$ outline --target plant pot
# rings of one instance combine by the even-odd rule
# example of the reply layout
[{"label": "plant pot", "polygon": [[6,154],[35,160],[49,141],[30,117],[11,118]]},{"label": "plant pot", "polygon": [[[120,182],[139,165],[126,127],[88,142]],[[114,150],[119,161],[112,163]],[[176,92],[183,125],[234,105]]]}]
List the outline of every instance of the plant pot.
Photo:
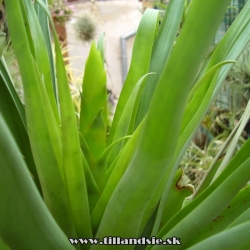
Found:
[{"label": "plant pot", "polygon": [[[61,43],[62,44],[62,48],[66,48],[67,46],[67,36],[66,27],[64,23],[60,23],[55,19],[57,18],[53,17],[54,24],[59,40]],[[68,57],[68,53],[66,50],[63,54],[63,55],[66,59]],[[64,62],[67,64],[67,61]]]},{"label": "plant pot", "polygon": [[55,19],[57,18],[53,17],[54,25],[58,35],[60,41],[62,42],[66,41],[67,37],[65,24],[64,23],[60,23]]}]

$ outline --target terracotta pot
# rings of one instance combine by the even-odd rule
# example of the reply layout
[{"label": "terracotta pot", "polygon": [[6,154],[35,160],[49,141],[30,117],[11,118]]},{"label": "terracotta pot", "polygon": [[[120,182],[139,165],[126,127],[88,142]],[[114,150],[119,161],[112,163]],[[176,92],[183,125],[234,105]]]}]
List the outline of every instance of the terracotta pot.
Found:
[{"label": "terracotta pot", "polygon": [[[57,22],[55,17],[53,17],[54,25],[58,35],[59,40],[61,43],[63,48],[67,46],[67,34],[65,25],[62,23]],[[65,52],[64,55],[65,58],[69,57],[68,56],[68,52]],[[67,60],[66,63],[67,65]]]},{"label": "terracotta pot", "polygon": [[58,35],[60,41],[63,42],[67,39],[66,30],[66,28],[64,24],[62,23],[57,22],[56,18],[54,17],[53,16],[54,25]]}]

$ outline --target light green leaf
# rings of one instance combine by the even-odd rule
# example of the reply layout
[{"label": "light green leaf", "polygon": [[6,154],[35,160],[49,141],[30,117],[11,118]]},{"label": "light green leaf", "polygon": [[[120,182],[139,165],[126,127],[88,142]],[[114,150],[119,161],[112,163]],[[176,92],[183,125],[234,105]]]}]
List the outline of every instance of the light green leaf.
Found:
[{"label": "light green leaf", "polygon": [[24,14],[20,5],[22,2],[15,0],[6,1],[6,11],[8,22],[8,27],[11,34],[12,42],[16,57],[18,61],[24,88],[25,104],[27,128],[32,151],[40,181],[45,202],[55,219],[63,230],[65,232],[69,235],[75,235],[74,226],[73,226],[64,184],[60,170],[61,165],[59,152],[61,144],[59,130],[46,93],[44,85],[35,63],[28,39],[29,39],[25,25],[25,21]]},{"label": "light green leaf", "polygon": [[136,36],[134,43],[131,62],[128,74],[121,92],[117,106],[108,140],[108,144],[112,143],[117,127],[125,106],[130,95],[134,88],[134,87],[141,77],[149,72],[150,63],[152,50],[153,50],[153,45],[158,26],[158,11],[150,9],[147,9],[144,14],[141,20]]},{"label": "light green leaf", "polygon": [[184,5],[185,0],[181,0],[177,1],[171,1],[168,3],[166,11],[164,15],[164,18],[160,26],[160,29],[156,37],[155,41],[153,45],[152,54],[152,59],[151,57],[149,72],[155,72],[157,74],[147,79],[146,86],[143,95],[142,100],[138,114],[137,121],[137,125],[139,124],[146,114],[148,110],[156,85],[159,79],[166,62],[172,49],[178,32],[182,17],[183,13]]},{"label": "light green leaf", "polygon": [[[96,49],[95,43],[92,43],[89,56],[85,66],[85,70],[82,87],[81,101],[80,122],[80,131],[89,146],[91,152],[96,161],[104,150],[106,145],[107,116],[107,104],[106,81],[106,74],[104,69],[102,60],[100,52]],[[102,113],[103,125],[101,130],[94,132],[94,126],[92,129],[91,127],[94,120],[98,115],[98,114],[102,108]],[[92,69],[95,68],[95,70]]]},{"label": "light green leaf", "polygon": [[33,182],[17,146],[1,115],[0,116],[0,169],[1,173],[0,178],[0,195],[1,203],[5,205],[0,206],[0,236],[8,245],[11,249],[30,250],[35,249],[39,250],[50,249],[58,249],[73,250],[74,248],[70,244],[67,238],[57,224],[49,212]]},{"label": "light green leaf", "polygon": [[[249,194],[250,190],[248,185],[247,187],[243,188],[234,198],[222,213],[216,217],[213,221],[200,230],[198,234],[189,241],[188,240],[187,244],[182,245],[182,249],[186,249],[191,246],[198,243],[199,242],[226,229],[237,225],[244,222],[249,219],[250,219],[249,214],[249,207],[250,203],[248,197],[249,199]],[[243,212],[247,212],[244,214],[248,214],[247,219],[244,215],[245,220],[240,219],[240,215],[245,213]]]},{"label": "light green leaf", "polygon": [[249,236],[249,232],[250,222],[248,219],[248,221],[232,228],[228,230],[222,232],[205,240],[190,248],[187,249],[192,250],[198,250],[202,249],[207,250],[213,249],[215,250],[226,249],[230,250],[239,249],[247,249],[250,247]]}]

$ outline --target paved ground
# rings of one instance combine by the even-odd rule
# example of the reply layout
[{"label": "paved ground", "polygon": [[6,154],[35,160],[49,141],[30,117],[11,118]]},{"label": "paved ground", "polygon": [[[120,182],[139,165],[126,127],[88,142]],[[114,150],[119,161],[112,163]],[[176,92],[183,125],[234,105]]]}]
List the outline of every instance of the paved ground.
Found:
[{"label": "paved ground", "polygon": [[[120,42],[120,37],[129,32],[137,29],[141,17],[140,4],[138,0],[129,0],[125,1],[118,0],[114,1],[97,1],[95,5],[90,2],[83,1],[82,3],[77,3],[75,16],[81,15],[81,12],[88,10],[95,15],[98,22],[98,33],[105,31],[106,51],[106,57],[108,76],[108,87],[115,95],[119,95],[122,85],[121,49]],[[81,75],[83,71],[85,62],[90,48],[90,43],[84,43],[76,38],[75,29],[74,31],[73,25],[77,18],[72,18],[72,20],[66,24],[68,44],[69,46],[69,57],[71,57],[70,65],[77,77]],[[126,44],[128,57],[128,62],[130,61],[133,42],[134,38],[128,39]]]}]

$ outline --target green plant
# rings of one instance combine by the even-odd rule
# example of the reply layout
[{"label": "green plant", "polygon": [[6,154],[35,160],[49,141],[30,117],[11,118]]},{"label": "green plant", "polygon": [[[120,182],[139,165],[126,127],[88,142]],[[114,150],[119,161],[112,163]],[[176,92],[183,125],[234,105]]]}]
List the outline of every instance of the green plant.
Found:
[{"label": "green plant", "polygon": [[182,167],[185,173],[190,180],[190,183],[196,187],[200,182],[204,176],[205,173],[211,164],[212,164],[213,160],[216,156],[222,144],[222,141],[218,140],[213,140],[209,143],[206,143],[203,149],[198,146],[192,140],[186,151],[184,155],[180,164],[180,167]]},{"label": "green plant", "polygon": [[[181,165],[184,169],[186,174],[191,178],[193,184],[197,185],[223,143],[227,139],[242,115],[249,99],[249,43],[245,48],[240,56],[229,72],[218,95],[203,119],[200,127],[197,131],[182,160]],[[240,138],[236,150],[239,150],[249,136],[249,126],[248,123]],[[224,105],[224,108],[219,107]]]},{"label": "green plant", "polygon": [[235,112],[239,112],[239,110],[244,109],[249,99],[249,84],[250,80],[249,63],[249,48],[250,50],[249,44],[248,44],[239,58],[236,64],[233,66],[224,82],[222,90],[219,97],[216,101],[217,105],[220,105],[220,102],[223,102],[223,98],[226,94],[228,102],[221,104],[225,106],[223,107],[227,107],[230,111]]},{"label": "green plant", "polygon": [[[212,163],[217,154],[238,123],[244,112],[244,109],[238,110],[238,112],[234,112],[220,108],[212,104],[202,121],[200,126],[197,130],[181,161],[180,166],[184,168],[185,173],[190,179],[192,184],[197,186],[207,170]],[[235,151],[236,153],[244,144],[249,136],[249,123],[247,122],[246,126],[239,137]]]},{"label": "green plant", "polygon": [[80,17],[77,18],[75,25],[75,30],[78,37],[80,39],[83,41],[92,41],[94,38],[96,34],[96,30],[97,26],[96,20],[94,18],[89,12],[86,11],[82,13]]},{"label": "green plant", "polygon": [[[0,200],[0,234],[2,241],[12,249],[74,249],[68,239],[114,236],[125,238],[134,238],[154,236],[165,239],[176,235],[183,245],[173,246],[177,249],[203,249],[216,239],[216,248],[241,249],[249,247],[248,233],[249,221],[249,188],[245,186],[249,179],[249,139],[235,156],[234,151],[238,139],[250,115],[249,106],[226,142],[224,147],[215,158],[206,175],[189,200],[185,200],[192,190],[178,167],[187,146],[231,67],[249,40],[249,23],[250,1],[244,8],[213,53],[207,53],[230,0],[191,0],[185,22],[175,43],[183,13],[185,0],[171,0],[158,32],[158,10],[147,10],[143,16],[135,41],[130,69],[119,99],[109,136],[106,142],[107,118],[106,74],[104,69],[103,38],[99,39],[97,46],[93,43],[86,63],[82,87],[80,118],[76,118],[59,43],[54,28],[55,50],[55,64],[53,59],[47,20],[48,9],[42,0],[37,0],[34,5],[31,0],[9,0],[5,3],[9,28],[15,54],[18,61],[24,88],[25,108],[21,103],[15,92],[3,58],[0,62],[1,75],[0,110]],[[74,245],[78,249],[111,249],[110,245]],[[158,249],[167,247],[163,245],[147,245],[147,249]],[[114,246],[120,249],[134,249],[133,245]],[[218,227],[214,222],[220,215],[222,219]],[[235,216],[226,217],[229,207]],[[229,236],[231,241],[224,241]],[[210,230],[211,222],[214,230]]]},{"label": "green plant", "polygon": [[68,0],[49,0],[48,2],[51,13],[51,14],[59,24],[62,24],[66,22],[64,21],[68,21],[71,15],[74,11],[75,7],[74,5],[69,5],[67,4]]}]

